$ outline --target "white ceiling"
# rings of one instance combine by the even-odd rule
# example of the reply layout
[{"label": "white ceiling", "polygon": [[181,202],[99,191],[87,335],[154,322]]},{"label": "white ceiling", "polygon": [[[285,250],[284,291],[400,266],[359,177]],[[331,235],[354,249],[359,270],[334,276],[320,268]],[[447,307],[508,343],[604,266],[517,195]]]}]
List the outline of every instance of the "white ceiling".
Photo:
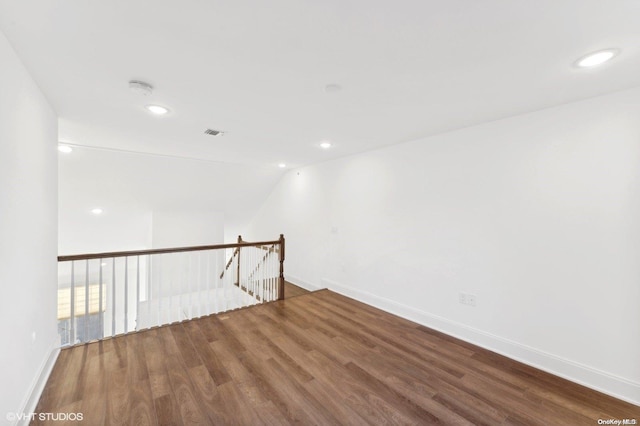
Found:
[{"label": "white ceiling", "polygon": [[[640,85],[640,2],[636,0],[441,0],[225,0],[133,0],[0,0],[0,27],[60,115],[60,138],[75,144],[274,167],[279,162],[300,166],[614,91]],[[586,53],[611,46],[623,50],[615,60],[597,69],[576,69],[571,63]],[[126,85],[131,78],[147,81],[157,88],[149,99],[132,93]],[[170,116],[153,117],[142,108],[145,103],[160,103],[172,109]],[[203,135],[206,127],[228,131],[224,138]],[[323,87],[334,82],[344,88],[338,93],[324,93]],[[316,146],[324,139],[332,140],[335,148],[324,152]]]}]

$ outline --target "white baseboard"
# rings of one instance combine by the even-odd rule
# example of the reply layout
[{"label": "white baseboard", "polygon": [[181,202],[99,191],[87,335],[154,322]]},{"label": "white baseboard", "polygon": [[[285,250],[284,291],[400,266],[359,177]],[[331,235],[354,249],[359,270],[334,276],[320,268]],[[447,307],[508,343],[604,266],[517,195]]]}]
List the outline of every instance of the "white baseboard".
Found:
[{"label": "white baseboard", "polygon": [[290,283],[307,290],[310,291],[316,291],[324,288],[326,287],[319,287],[303,280],[297,277],[289,275],[285,276],[285,281],[290,282]]},{"label": "white baseboard", "polygon": [[519,343],[442,317],[431,314],[409,306],[357,289],[352,288],[327,279],[322,279],[322,285],[331,290],[425,326],[434,329],[544,371],[636,405],[640,405],[640,383],[635,382]]},{"label": "white baseboard", "polygon": [[[59,339],[57,336],[50,348],[47,358],[44,359],[34,379],[27,395],[25,403],[23,404],[22,413],[34,413],[42,393],[59,355],[60,351]],[[20,420],[16,420],[15,425],[26,426],[28,425],[30,419],[26,418]]]}]

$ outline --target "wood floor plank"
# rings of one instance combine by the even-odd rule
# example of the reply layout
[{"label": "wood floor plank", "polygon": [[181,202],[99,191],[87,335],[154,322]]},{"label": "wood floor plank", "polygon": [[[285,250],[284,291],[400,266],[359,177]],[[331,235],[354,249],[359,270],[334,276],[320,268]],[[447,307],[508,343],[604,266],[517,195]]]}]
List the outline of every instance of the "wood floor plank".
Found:
[{"label": "wood floor plank", "polygon": [[101,395],[105,395],[108,377],[105,367],[105,358],[99,355],[100,345],[88,345],[90,349],[95,349],[95,353],[88,360],[88,368],[85,374],[81,375],[82,385],[82,397],[80,403],[79,411],[87,415],[83,415],[84,421],[94,424],[104,424],[106,420],[107,408],[107,400]]},{"label": "wood floor plank", "polygon": [[340,323],[343,328],[341,335],[345,335],[344,329],[349,329],[350,333],[354,333],[352,340],[358,341],[370,348],[378,346],[383,346],[401,351],[402,355],[410,354],[416,359],[424,359],[428,356],[428,362],[437,367],[459,378],[463,376],[465,372],[457,365],[449,361],[449,357],[445,356],[441,353],[430,350],[426,351],[421,347],[413,342],[405,340],[396,333],[387,332],[376,327],[372,327],[365,323],[359,322],[342,314],[339,310],[333,309],[324,304],[323,308],[325,317],[331,317],[336,319],[329,324]]},{"label": "wood floor plank", "polygon": [[266,362],[267,377],[270,377],[272,381],[280,379],[281,385],[276,389],[282,394],[282,398],[299,407],[312,419],[313,424],[339,424],[340,422],[328,408],[319,401],[315,395],[311,393],[300,383],[296,381],[282,365],[275,359],[271,359]]},{"label": "wood floor plank", "polygon": [[252,404],[258,405],[263,404],[269,401],[269,396],[264,387],[262,380],[251,373],[243,364],[236,354],[232,353],[230,348],[219,342],[212,342],[210,345],[212,350],[220,360],[222,364],[227,370],[232,380],[238,388]]},{"label": "wood floor plank", "polygon": [[173,394],[166,394],[154,399],[155,414],[159,425],[173,425],[178,426],[183,424],[177,403]]},{"label": "wood floor plank", "polygon": [[153,401],[154,411],[158,424],[175,425],[181,425],[183,424],[180,414],[180,409],[171,385],[165,363],[167,358],[164,351],[164,347],[159,337],[157,329],[152,329],[141,334],[143,341],[143,350],[149,376],[149,384],[151,395]]},{"label": "wood floor plank", "polygon": [[[127,372],[125,367],[121,367],[111,371],[108,377],[106,395],[107,407],[105,419],[105,424],[114,425],[127,425],[130,417],[131,409],[129,398],[129,389],[127,377]],[[92,414],[88,413],[89,417]]]},{"label": "wood floor plank", "polygon": [[349,404],[346,404],[344,398],[338,393],[332,390],[319,380],[314,379],[304,384],[305,389],[316,398],[318,402],[322,404],[328,410],[338,418],[343,419],[350,419],[351,424],[363,424],[367,423],[364,418],[351,408]]},{"label": "wood floor plank", "polygon": [[248,372],[252,375],[262,394],[266,396],[269,400],[273,402],[276,407],[286,420],[292,423],[311,424],[311,420],[302,408],[292,403],[287,399],[287,395],[283,393],[280,387],[283,383],[279,380],[274,382],[270,380],[270,376],[264,363],[253,358],[250,353],[241,353],[239,359]]},{"label": "wood floor plank", "polygon": [[226,407],[218,387],[212,378],[207,369],[204,365],[200,365],[187,370],[189,375],[200,400],[201,406],[204,406],[209,417],[214,424],[223,424],[228,421],[224,414],[228,411],[228,407]]},{"label": "wood floor plank", "polygon": [[272,401],[268,401],[267,403],[261,404],[256,406],[255,412],[259,419],[259,422],[255,424],[270,426],[286,426],[292,424],[282,416],[278,415],[279,411]]},{"label": "wood floor plank", "polygon": [[[496,424],[496,419],[504,420],[505,416],[487,416],[485,410],[481,416],[462,415],[457,411],[449,410],[442,400],[438,400],[438,394],[439,390],[430,384],[431,379],[422,372],[413,370],[411,374],[407,374],[401,368],[396,368],[397,363],[389,363],[371,356],[367,356],[360,359],[359,364],[363,365],[362,369],[374,379],[382,384],[396,395],[402,398],[409,403],[423,408],[435,418],[429,421],[433,423],[441,422],[449,424],[462,424],[477,423],[478,418],[485,418],[493,420],[490,424]],[[473,405],[470,400],[468,395],[464,398],[465,404]],[[489,409],[488,413],[493,415],[495,410]],[[469,413],[474,414],[476,410],[470,410]],[[358,363],[349,363],[353,365]]]},{"label": "wood floor plank", "polygon": [[208,322],[206,321],[191,321],[185,324],[185,328],[188,332],[191,340],[209,374],[216,385],[220,385],[230,381],[231,378],[226,370],[219,360],[211,350],[208,339],[204,333],[202,325]]},{"label": "wood floor plank", "polygon": [[169,326],[182,360],[187,368],[191,368],[202,364],[203,363],[198,353],[193,345],[189,336],[185,331],[182,323],[178,323]]},{"label": "wood floor plank", "polygon": [[253,354],[262,358],[265,360],[270,358],[275,355],[264,339],[254,334],[259,327],[255,319],[249,315],[249,310],[244,310],[241,314],[235,315],[231,321],[226,321],[226,324],[229,328],[230,332],[237,336],[238,340],[246,350],[250,350]]},{"label": "wood floor plank", "polygon": [[289,299],[291,298],[300,296],[305,295],[310,293],[309,291],[293,284],[286,281],[285,282],[285,298]]},{"label": "wood floor plank", "polygon": [[225,325],[225,321],[227,321],[231,316],[238,315],[239,312],[230,312],[232,313],[225,314],[218,316],[212,316],[207,318],[212,328],[215,329],[217,334],[224,343],[229,346],[231,350],[235,353],[240,353],[245,351],[246,349],[238,339],[238,337]]},{"label": "wood floor plank", "polygon": [[358,382],[346,368],[334,359],[329,358],[319,351],[314,350],[303,355],[306,360],[305,364],[313,374],[316,380],[322,383],[328,391],[340,395],[345,404],[361,418],[365,419],[369,424],[402,423],[411,423],[407,417],[402,422],[398,421],[403,415],[390,408],[387,403],[371,392],[365,384]]},{"label": "wood floor plank", "polygon": [[[349,346],[357,350],[357,345],[363,346],[359,350],[364,349],[366,353],[377,352],[384,354],[385,357],[397,358],[410,361],[431,371],[435,370],[435,374],[447,374],[460,379],[464,374],[459,367],[429,352],[424,352],[418,353],[385,338],[381,338],[377,335],[368,333],[366,328],[344,320],[329,321],[326,320],[327,316],[320,314],[324,322],[338,331],[344,344],[343,346]],[[312,311],[318,313],[314,308],[308,308]]]},{"label": "wood floor plank", "polygon": [[148,379],[137,383],[134,388],[130,390],[130,401],[129,418],[126,424],[133,425],[138,425],[142,426],[147,425],[151,426],[152,425],[158,424],[156,416],[155,408],[153,399],[151,397],[149,381]]},{"label": "wood floor plank", "polygon": [[209,320],[205,320],[206,317],[200,321],[196,321],[202,333],[205,337],[208,342],[217,341],[220,337],[220,333],[214,325],[214,321]]},{"label": "wood floor plank", "polygon": [[37,406],[38,412],[83,412],[86,424],[194,425],[387,424],[516,425],[594,425],[601,419],[640,419],[640,408],[428,328],[327,290],[308,292],[287,286],[291,297],[284,300],[197,319],[62,350]]},{"label": "wood floor plank", "polygon": [[254,330],[253,334],[258,339],[264,340],[273,354],[273,359],[284,366],[289,374],[299,383],[305,383],[315,378],[303,367],[305,366],[297,362],[276,342],[270,339],[259,330]]},{"label": "wood floor plank", "polygon": [[[259,418],[253,406],[248,404],[245,395],[239,390],[237,385],[233,382],[228,382],[218,387],[222,402],[222,406],[226,415],[226,420],[222,424],[237,424],[250,425],[259,424]],[[219,424],[214,422],[213,424]]]},{"label": "wood floor plank", "polygon": [[357,327],[364,329],[370,334],[382,340],[390,343],[394,345],[400,345],[409,348],[413,351],[419,351],[423,352],[426,349],[431,353],[440,355],[447,359],[454,359],[465,364],[469,363],[469,359],[475,352],[460,346],[454,345],[447,341],[435,338],[436,342],[429,339],[420,339],[420,332],[411,327],[370,327],[376,323],[371,321],[371,318],[367,318],[357,315],[348,314],[337,307],[321,300],[317,305],[322,307],[325,312],[344,319],[351,323]]},{"label": "wood floor plank", "polygon": [[87,357],[88,345],[83,345],[71,354],[67,362],[67,365],[63,374],[59,381],[58,388],[51,402],[57,406],[65,406],[78,401],[81,399],[81,386],[76,379],[83,376],[88,366],[86,363]]},{"label": "wood floor plank", "polygon": [[362,368],[351,361],[345,366],[357,380],[367,384],[367,387],[385,401],[393,406],[398,412],[408,414],[413,418],[417,418],[420,422],[429,423],[440,423],[440,419],[430,412],[413,401],[404,397],[393,389],[386,385]]},{"label": "wood floor plank", "polygon": [[154,400],[161,397],[171,394],[171,389],[164,365],[164,355],[161,344],[158,338],[156,330],[149,330],[140,335],[143,342],[142,347],[149,377],[151,395]]},{"label": "wood floor plank", "polygon": [[128,424],[137,425],[153,425],[157,423],[153,398],[148,370],[144,357],[143,339],[135,335],[128,335],[123,337],[127,340],[127,374],[129,390],[129,403],[131,407]]},{"label": "wood floor plank", "polygon": [[207,414],[203,413],[201,406],[201,401],[194,389],[184,363],[181,357],[181,353],[175,342],[174,335],[169,327],[158,328],[158,334],[163,346],[163,350],[166,356],[165,361],[165,365],[172,391],[176,401],[180,416],[181,422],[185,425],[203,425],[208,424],[209,420]]}]

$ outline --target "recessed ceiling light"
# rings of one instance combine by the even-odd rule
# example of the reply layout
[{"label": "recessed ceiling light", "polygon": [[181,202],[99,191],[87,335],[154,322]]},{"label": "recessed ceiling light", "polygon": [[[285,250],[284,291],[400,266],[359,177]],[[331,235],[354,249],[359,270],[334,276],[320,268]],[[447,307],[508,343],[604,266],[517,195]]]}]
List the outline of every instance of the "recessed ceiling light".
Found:
[{"label": "recessed ceiling light", "polygon": [[59,145],[58,147],[58,151],[64,153],[71,153],[73,150],[70,146],[66,145]]},{"label": "recessed ceiling light", "polygon": [[91,210],[91,214],[92,213],[95,215],[99,215],[103,213],[103,210],[100,208],[95,208]]},{"label": "recessed ceiling light", "polygon": [[145,108],[154,114],[159,115],[164,115],[168,113],[169,109],[165,107],[158,105],[149,105],[145,106]]},{"label": "recessed ceiling light", "polygon": [[278,166],[280,168],[286,168],[286,164],[284,163],[279,163]]},{"label": "recessed ceiling light", "polygon": [[611,59],[619,53],[619,49],[606,49],[602,50],[588,54],[577,60],[575,64],[579,67],[584,68],[594,67],[603,64]]},{"label": "recessed ceiling light", "polygon": [[328,149],[333,145],[329,142],[327,141],[323,141],[325,142],[320,143],[320,147],[324,149]]}]

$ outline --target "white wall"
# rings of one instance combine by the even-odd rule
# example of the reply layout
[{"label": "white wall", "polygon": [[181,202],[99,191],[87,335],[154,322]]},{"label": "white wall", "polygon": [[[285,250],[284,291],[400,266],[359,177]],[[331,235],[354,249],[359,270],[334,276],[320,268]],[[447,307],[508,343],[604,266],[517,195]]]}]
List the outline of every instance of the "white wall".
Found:
[{"label": "white wall", "polygon": [[[187,245],[214,244],[236,240],[239,230],[246,227],[256,209],[261,205],[283,172],[275,167],[255,167],[156,155],[73,146],[73,153],[59,156],[59,253],[64,254],[129,250]],[[104,213],[99,216],[91,215],[93,207],[101,207]]]},{"label": "white wall", "polygon": [[92,215],[88,209],[73,209],[60,207],[58,253],[62,255],[148,249],[152,247],[152,212],[134,208],[116,209],[107,209],[102,215]]},{"label": "white wall", "polygon": [[56,316],[57,161],[56,157],[57,123],[56,114],[15,54],[4,35],[0,32],[0,283],[2,290],[0,301],[0,333],[3,342],[0,354],[0,424],[11,424],[11,413],[33,410],[43,382],[39,382],[41,375],[45,380],[57,352],[53,347],[57,343]]},{"label": "white wall", "polygon": [[[292,171],[282,179],[254,219],[246,238],[259,239],[283,232],[287,240],[286,278],[309,287],[328,287],[601,390],[640,404],[640,171],[640,89],[635,89],[489,123]],[[462,291],[477,295],[477,307],[459,304],[458,297]]]},{"label": "white wall", "polygon": [[153,248],[181,247],[189,246],[208,245],[221,243],[224,239],[224,214],[221,212],[209,211],[159,210],[161,211],[154,211],[152,217],[152,244]]}]

